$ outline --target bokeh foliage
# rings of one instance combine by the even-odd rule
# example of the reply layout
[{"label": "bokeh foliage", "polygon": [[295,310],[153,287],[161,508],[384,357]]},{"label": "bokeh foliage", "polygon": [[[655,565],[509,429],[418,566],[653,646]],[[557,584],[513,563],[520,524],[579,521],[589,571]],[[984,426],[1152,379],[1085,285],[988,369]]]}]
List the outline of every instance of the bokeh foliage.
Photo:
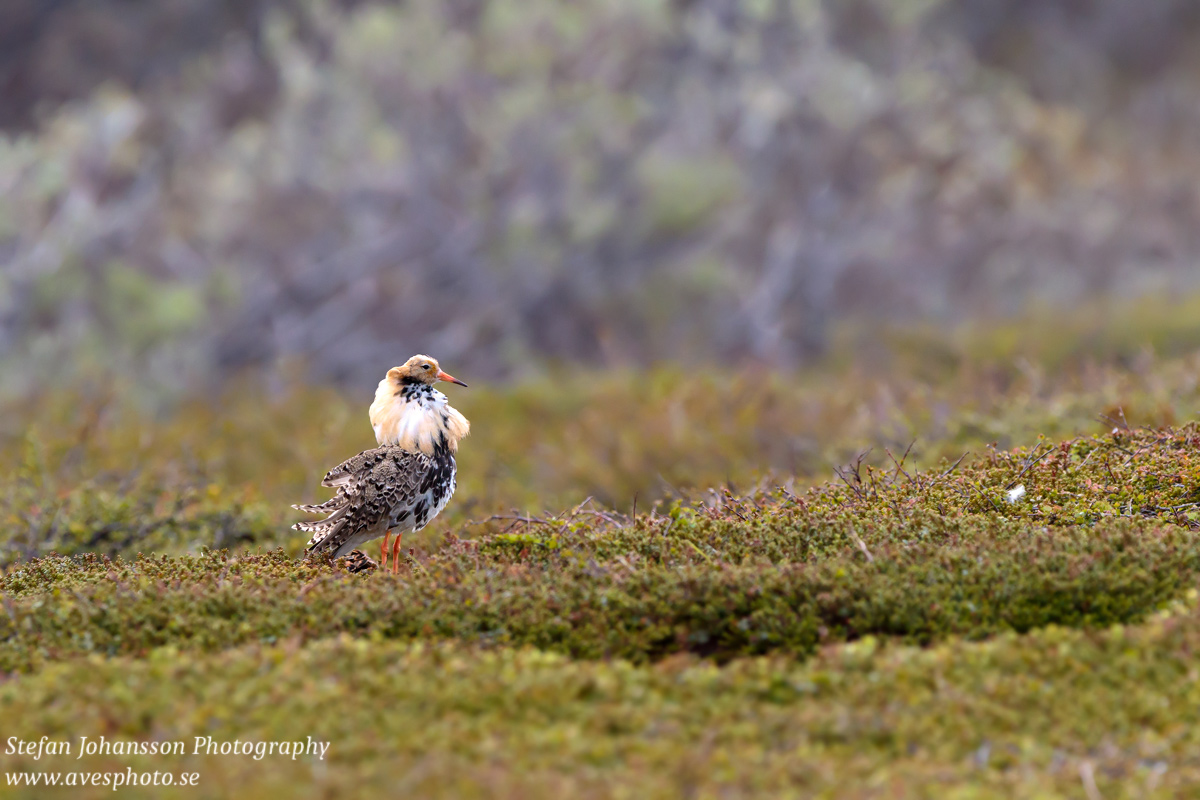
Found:
[{"label": "bokeh foliage", "polygon": [[[549,361],[628,366],[668,360],[704,365],[739,357],[786,368],[808,363],[834,347],[839,325],[926,319],[942,326],[1017,314],[1033,301],[1049,306],[1195,287],[1196,149],[1198,80],[1187,55],[1197,24],[1186,0],[1157,0],[1153,15],[1128,0],[1027,4],[987,0],[723,2],[342,2],[160,3],[134,13],[122,4],[21,0],[7,9],[15,41],[0,69],[36,98],[0,141],[0,391],[35,392],[62,370],[116,371],[173,396],[247,368],[277,376],[298,360],[318,379],[366,390],[383,366],[423,350],[486,378],[535,375]],[[71,83],[78,52],[102,65]],[[1087,76],[1089,92],[1061,91],[1063,75]],[[152,40],[154,58],[139,63],[128,43]]]}]

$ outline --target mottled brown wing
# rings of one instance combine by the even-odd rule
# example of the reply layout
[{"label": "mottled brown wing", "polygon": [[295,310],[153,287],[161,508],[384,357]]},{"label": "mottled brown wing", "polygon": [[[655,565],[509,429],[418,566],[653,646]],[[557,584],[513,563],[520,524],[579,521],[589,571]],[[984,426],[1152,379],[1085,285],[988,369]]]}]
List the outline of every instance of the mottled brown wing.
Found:
[{"label": "mottled brown wing", "polygon": [[337,488],[337,495],[328,502],[311,506],[294,506],[301,510],[329,514],[323,521],[297,523],[293,528],[314,534],[306,547],[311,554],[332,549],[335,553],[353,538],[368,532],[386,530],[386,519],[394,515],[394,511],[413,505],[419,494],[419,489],[433,462],[428,456],[389,446],[365,451],[351,458],[329,471],[322,481],[322,485]]}]

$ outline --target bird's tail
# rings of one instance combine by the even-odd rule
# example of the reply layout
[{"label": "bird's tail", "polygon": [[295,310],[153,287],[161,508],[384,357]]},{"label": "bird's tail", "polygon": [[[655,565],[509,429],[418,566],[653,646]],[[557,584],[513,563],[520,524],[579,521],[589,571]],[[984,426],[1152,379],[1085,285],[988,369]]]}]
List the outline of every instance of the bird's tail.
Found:
[{"label": "bird's tail", "polygon": [[306,504],[300,504],[292,505],[292,508],[307,513],[311,513],[326,514],[336,510],[344,504],[343,498],[339,497],[335,497],[323,503],[310,505]]},{"label": "bird's tail", "polygon": [[296,530],[313,534],[306,546],[308,552],[314,552],[320,549],[321,543],[342,527],[345,522],[347,514],[350,509],[349,498],[344,492],[339,491],[338,495],[324,503],[316,504],[298,504],[291,507],[304,512],[309,513],[327,514],[326,518],[319,520],[298,522],[291,527]]}]

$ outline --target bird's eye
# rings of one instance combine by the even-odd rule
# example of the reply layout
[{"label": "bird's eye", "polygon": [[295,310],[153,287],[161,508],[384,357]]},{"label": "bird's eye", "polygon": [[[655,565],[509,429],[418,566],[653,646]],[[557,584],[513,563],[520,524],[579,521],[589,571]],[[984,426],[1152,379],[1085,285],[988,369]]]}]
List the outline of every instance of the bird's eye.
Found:
[{"label": "bird's eye", "polygon": [[423,364],[422,367],[424,370],[428,370],[431,368],[429,364]]}]

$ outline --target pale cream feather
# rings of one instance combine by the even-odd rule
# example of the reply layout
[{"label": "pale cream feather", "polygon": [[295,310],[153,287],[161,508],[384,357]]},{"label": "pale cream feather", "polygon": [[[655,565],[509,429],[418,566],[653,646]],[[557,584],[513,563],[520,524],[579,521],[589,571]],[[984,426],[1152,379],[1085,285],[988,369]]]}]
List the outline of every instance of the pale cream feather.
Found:
[{"label": "pale cream feather", "polygon": [[395,445],[411,452],[421,452],[432,457],[436,445],[444,433],[450,452],[457,453],[459,441],[469,433],[470,427],[468,420],[448,403],[446,397],[437,391],[431,391],[427,398],[405,399],[394,377],[390,375],[379,382],[374,402],[370,408],[370,419],[379,446]]}]

